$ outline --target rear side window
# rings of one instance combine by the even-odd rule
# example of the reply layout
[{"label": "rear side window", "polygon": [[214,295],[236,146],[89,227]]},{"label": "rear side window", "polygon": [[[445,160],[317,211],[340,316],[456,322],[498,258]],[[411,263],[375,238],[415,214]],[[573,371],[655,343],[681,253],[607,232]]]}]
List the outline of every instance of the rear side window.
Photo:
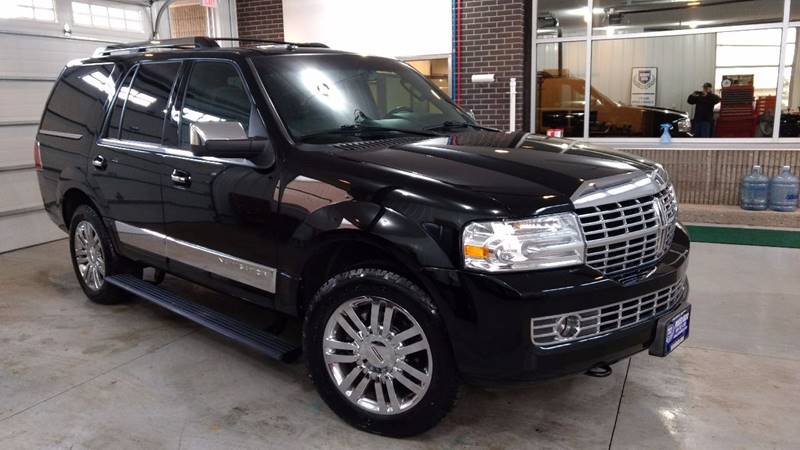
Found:
[{"label": "rear side window", "polygon": [[164,119],[170,97],[180,66],[179,62],[173,63],[159,63],[141,64],[134,77],[133,82],[129,88],[122,88],[121,93],[127,94],[121,125],[120,139],[160,144]]},{"label": "rear side window", "polygon": [[71,67],[66,69],[55,86],[44,112],[42,120],[41,129],[78,134],[87,137],[94,138],[100,128],[106,105],[116,90],[116,83],[119,76],[119,70],[115,71],[114,63]]},{"label": "rear side window", "polygon": [[[261,133],[254,128],[264,128],[260,124],[260,120],[251,103],[242,79],[233,64],[222,62],[198,61],[193,65],[181,110],[181,148],[189,148],[189,128],[192,123],[216,121],[233,121],[241,123],[248,136],[253,136],[252,132]],[[260,126],[254,124],[251,131],[251,114]]]}]

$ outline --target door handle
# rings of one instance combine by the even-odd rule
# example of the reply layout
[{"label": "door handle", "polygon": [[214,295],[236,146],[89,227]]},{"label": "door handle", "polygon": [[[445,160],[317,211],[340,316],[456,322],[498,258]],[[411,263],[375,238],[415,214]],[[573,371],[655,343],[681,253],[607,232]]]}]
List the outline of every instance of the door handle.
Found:
[{"label": "door handle", "polygon": [[102,155],[98,155],[92,160],[92,164],[96,169],[101,170],[105,170],[107,167],[107,163],[105,159]]},{"label": "door handle", "polygon": [[172,183],[176,185],[188,187],[191,183],[191,177],[189,173],[178,169],[173,169],[171,176]]}]

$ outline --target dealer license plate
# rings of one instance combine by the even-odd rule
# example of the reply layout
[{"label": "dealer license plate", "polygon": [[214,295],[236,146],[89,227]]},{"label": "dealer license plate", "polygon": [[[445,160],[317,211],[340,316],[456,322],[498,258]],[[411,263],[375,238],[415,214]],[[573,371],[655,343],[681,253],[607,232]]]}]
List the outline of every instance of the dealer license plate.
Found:
[{"label": "dealer license plate", "polygon": [[676,348],[687,339],[689,334],[690,318],[691,309],[685,309],[669,321],[666,325],[664,341],[664,355],[668,354]]}]

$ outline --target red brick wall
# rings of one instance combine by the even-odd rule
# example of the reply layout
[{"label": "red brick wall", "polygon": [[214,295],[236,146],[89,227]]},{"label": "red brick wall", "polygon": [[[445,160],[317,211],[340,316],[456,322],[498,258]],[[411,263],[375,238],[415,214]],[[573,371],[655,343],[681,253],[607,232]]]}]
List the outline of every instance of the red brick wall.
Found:
[{"label": "red brick wall", "polygon": [[238,27],[239,37],[243,38],[277,40],[284,40],[284,34],[282,0],[237,0],[237,7]]},{"label": "red brick wall", "polygon": [[[478,121],[483,125],[508,130],[509,126],[509,79],[515,77],[517,81],[516,110],[516,126],[518,130],[528,128],[528,124],[523,122],[525,78],[525,28],[527,5],[528,0],[462,0],[461,31],[461,68],[459,76],[461,84],[461,105],[468,109],[472,109]],[[472,83],[471,75],[495,73],[495,83]]]}]

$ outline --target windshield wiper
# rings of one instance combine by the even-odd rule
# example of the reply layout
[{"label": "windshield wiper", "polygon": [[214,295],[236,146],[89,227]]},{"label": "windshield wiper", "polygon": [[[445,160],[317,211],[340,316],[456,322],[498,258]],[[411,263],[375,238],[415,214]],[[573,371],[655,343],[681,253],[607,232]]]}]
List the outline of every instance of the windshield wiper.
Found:
[{"label": "windshield wiper", "polygon": [[328,135],[356,135],[360,133],[389,132],[397,132],[422,136],[435,137],[442,136],[438,133],[424,130],[418,130],[402,128],[381,126],[377,125],[353,124],[348,125],[343,125],[336,129],[331,129],[318,132],[303,136],[303,139],[311,138]]},{"label": "windshield wiper", "polygon": [[453,121],[446,121],[435,126],[425,128],[425,130],[441,130],[459,128],[470,128],[479,130],[483,130],[496,132],[501,131],[494,128],[486,127],[464,121],[463,122]]}]

